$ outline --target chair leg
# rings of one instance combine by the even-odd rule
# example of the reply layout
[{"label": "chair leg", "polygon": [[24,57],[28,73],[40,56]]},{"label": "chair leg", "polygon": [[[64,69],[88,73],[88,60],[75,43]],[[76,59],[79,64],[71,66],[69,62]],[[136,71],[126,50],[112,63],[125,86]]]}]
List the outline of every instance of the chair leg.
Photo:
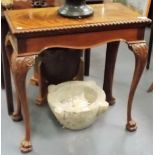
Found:
[{"label": "chair leg", "polygon": [[46,103],[47,97],[47,91],[48,83],[47,85],[46,81],[44,77],[44,74],[41,72],[43,71],[42,66],[42,62],[40,61],[38,61],[37,66],[38,70],[37,68],[38,72],[38,81],[39,91],[39,95],[36,100],[36,104],[40,106],[44,105]]},{"label": "chair leg", "polygon": [[38,58],[36,58],[35,63],[33,67],[33,71],[34,69],[33,74],[33,75],[30,80],[31,84],[34,85],[38,86],[39,84],[39,79],[38,66],[39,61]]},{"label": "chair leg", "polygon": [[84,53],[84,55],[85,59],[84,57],[85,63],[85,67],[84,74],[87,76],[89,76],[90,62],[91,49],[86,49]]},{"label": "chair leg", "polygon": [[150,62],[152,51],[153,37],[153,25],[151,28],[151,31],[149,43],[149,48],[147,62],[146,69],[149,69],[150,65]]},{"label": "chair leg", "polygon": [[119,43],[117,40],[116,42],[112,42],[107,44],[106,59],[105,65],[104,78],[103,90],[104,90],[106,94],[106,98],[107,102],[109,102],[110,105],[113,105],[115,103],[115,99],[112,94],[113,79],[115,67],[115,64],[117,56],[118,51]]}]

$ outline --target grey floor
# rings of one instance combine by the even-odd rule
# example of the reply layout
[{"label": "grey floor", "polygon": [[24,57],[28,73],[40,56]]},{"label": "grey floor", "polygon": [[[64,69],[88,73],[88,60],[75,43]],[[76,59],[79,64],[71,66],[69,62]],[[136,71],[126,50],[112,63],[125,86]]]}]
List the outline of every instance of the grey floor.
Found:
[{"label": "grey floor", "polygon": [[[113,93],[117,100],[116,104],[110,107],[106,112],[102,114],[92,126],[86,129],[78,131],[73,131],[62,128],[56,121],[49,108],[48,105],[41,107],[37,107],[35,104],[35,99],[38,92],[38,88],[29,84],[28,78],[27,81],[28,88],[27,88],[30,110],[31,122],[32,136],[33,152],[29,153],[29,155],[152,155],[153,143],[153,100],[152,93],[147,93],[146,90],[152,82],[152,60],[150,70],[144,70],[143,75],[138,87],[134,100],[133,113],[133,118],[137,121],[138,129],[135,133],[130,133],[125,130],[127,99],[134,68],[134,56],[128,49],[126,44],[121,43],[118,56],[115,73]],[[14,123],[7,114],[5,92],[1,92],[2,100],[2,141],[1,145],[2,151],[2,155],[20,155],[19,144],[23,137],[23,122]],[[100,87],[102,87],[106,45],[93,49],[92,50],[90,76],[85,78],[85,80],[95,80]],[[146,41],[149,35],[149,29],[146,34]],[[30,76],[32,71],[29,71],[29,78]]]}]

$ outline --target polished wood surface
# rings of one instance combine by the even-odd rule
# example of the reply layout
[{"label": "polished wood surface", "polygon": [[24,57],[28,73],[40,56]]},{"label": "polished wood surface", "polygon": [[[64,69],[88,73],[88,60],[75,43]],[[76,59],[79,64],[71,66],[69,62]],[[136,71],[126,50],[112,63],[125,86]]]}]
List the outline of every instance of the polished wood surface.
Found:
[{"label": "polished wood surface", "polygon": [[[22,111],[25,128],[25,137],[20,148],[22,152],[28,152],[32,150],[31,139],[30,120],[26,90],[25,82],[26,76],[28,71],[35,62],[36,58],[44,51],[44,49],[57,47],[79,49],[84,49],[88,48],[95,47],[103,43],[110,42],[115,42],[111,44],[118,48],[118,41],[122,41],[126,42],[129,48],[133,53],[135,57],[135,68],[132,81],[128,99],[127,114],[127,123],[126,127],[128,131],[135,131],[137,128],[136,124],[132,116],[132,109],[133,101],[135,93],[137,87],[146,63],[148,49],[145,41],[144,40],[144,31],[146,26],[152,22],[147,18],[140,18],[138,13],[126,7],[121,4],[117,4],[108,5],[91,5],[94,7],[95,11],[98,16],[95,15],[89,18],[76,20],[69,19],[61,17],[56,12],[57,8],[30,9],[24,10],[10,11],[6,11],[5,14],[10,27],[10,31],[6,38],[6,51],[8,59],[10,63],[10,68],[12,69],[17,95],[20,101],[18,106],[22,108]],[[111,90],[113,75],[110,76],[105,79],[104,89],[109,101],[113,101],[114,99]],[[115,63],[111,65],[110,70],[106,68],[105,72],[110,75],[114,72]],[[115,55],[113,59],[115,62],[117,54],[116,49],[111,49]],[[124,8],[124,15],[120,16],[120,10]],[[15,114],[20,117],[21,113],[17,110]],[[115,10],[114,13],[111,9],[111,6]],[[110,89],[108,84],[109,83],[108,79],[110,79]],[[20,26],[24,26],[20,30],[18,29]],[[27,23],[25,22],[28,17]],[[106,55],[109,57],[110,54]],[[131,13],[133,17],[130,16]],[[29,18],[32,16],[32,19]],[[117,8],[119,6],[119,10]],[[36,23],[37,21],[38,25]]]},{"label": "polished wood surface", "polygon": [[13,34],[33,32],[40,31],[42,30],[47,31],[61,29],[73,28],[72,26],[80,27],[88,25],[92,26],[96,24],[106,23],[106,25],[115,24],[122,24],[126,23],[129,24],[134,22],[135,23],[140,24],[143,22],[147,21],[147,18],[143,18],[137,11],[133,11],[133,10],[123,5],[118,3],[114,3],[110,4],[109,3],[104,5],[105,4],[99,5],[101,4],[91,5],[92,6],[94,10],[94,16],[88,18],[75,20],[76,19],[71,19],[65,18],[57,14],[58,7],[48,8],[29,9],[27,10],[24,9],[20,10],[16,10],[6,11],[5,14],[7,21],[12,21],[8,23]]}]

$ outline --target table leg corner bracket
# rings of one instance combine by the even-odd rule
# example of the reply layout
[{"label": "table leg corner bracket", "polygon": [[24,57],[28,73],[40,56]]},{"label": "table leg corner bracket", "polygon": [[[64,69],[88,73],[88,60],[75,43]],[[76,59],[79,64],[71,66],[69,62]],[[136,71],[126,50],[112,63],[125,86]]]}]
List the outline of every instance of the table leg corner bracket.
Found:
[{"label": "table leg corner bracket", "polygon": [[148,52],[148,48],[147,44],[145,40],[140,40],[142,41],[134,41],[128,42],[128,46],[130,50],[134,53],[136,57],[140,57],[139,58],[144,60],[145,62],[147,57]]},{"label": "table leg corner bracket", "polygon": [[26,70],[33,66],[33,65],[35,62],[36,55],[28,56],[21,56],[17,57],[16,54],[13,58],[12,62],[17,68],[16,69],[20,71],[21,70],[23,69]]}]

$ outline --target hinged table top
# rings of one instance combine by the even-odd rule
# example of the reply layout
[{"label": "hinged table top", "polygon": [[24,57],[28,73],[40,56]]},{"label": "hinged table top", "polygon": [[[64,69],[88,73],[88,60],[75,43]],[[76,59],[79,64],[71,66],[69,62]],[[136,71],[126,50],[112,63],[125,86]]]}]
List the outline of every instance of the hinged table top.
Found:
[{"label": "hinged table top", "polygon": [[140,26],[145,26],[151,22],[152,21],[145,17],[141,16],[138,12],[119,3],[108,3],[106,4],[99,4],[91,5],[91,8],[92,6],[94,10],[94,14],[93,16],[81,19],[73,19],[65,18],[59,15],[57,11],[58,7],[41,8],[29,9],[13,10],[5,11],[5,15],[11,31],[14,34],[33,33],[54,32],[52,33],[69,32],[81,31],[96,29],[105,29],[110,26],[110,27],[117,28],[122,25],[123,26],[129,26],[133,25]]}]

